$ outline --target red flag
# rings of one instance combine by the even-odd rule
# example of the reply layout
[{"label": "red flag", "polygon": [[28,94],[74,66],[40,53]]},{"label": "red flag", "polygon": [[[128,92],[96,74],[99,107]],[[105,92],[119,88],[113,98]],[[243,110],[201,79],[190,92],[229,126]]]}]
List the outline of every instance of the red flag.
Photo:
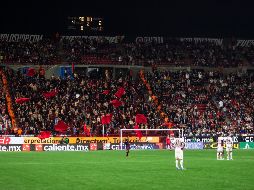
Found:
[{"label": "red flag", "polygon": [[54,127],[55,131],[64,132],[66,131],[68,127],[66,123],[62,121],[58,121],[58,122]]},{"label": "red flag", "polygon": [[102,117],[101,120],[102,124],[109,124],[111,122],[112,114],[107,114],[107,115]]},{"label": "red flag", "polygon": [[107,95],[109,94],[110,90],[104,90],[102,93],[102,94]]},{"label": "red flag", "polygon": [[116,97],[121,98],[124,93],[125,93],[125,89],[122,87],[121,86],[115,94]]},{"label": "red flag", "polygon": [[113,106],[117,108],[118,107],[122,105],[122,102],[116,99],[115,99],[110,102],[114,105]]},{"label": "red flag", "polygon": [[35,73],[36,73],[34,68],[28,68],[26,75],[31,77],[35,75]]},{"label": "red flag", "polygon": [[87,128],[86,124],[84,124],[84,133],[86,136],[90,136],[90,129]]},{"label": "red flag", "polygon": [[136,117],[136,122],[137,124],[141,123],[146,124],[147,122],[147,118],[143,115],[145,114],[137,114]]},{"label": "red flag", "polygon": [[48,99],[49,99],[56,96],[58,92],[56,91],[58,90],[51,90],[53,91],[43,93],[43,96]]},{"label": "red flag", "polygon": [[39,135],[38,134],[38,138],[42,139],[49,138],[51,136],[51,132],[49,131],[41,131]]},{"label": "red flag", "polygon": [[30,98],[18,98],[14,101],[18,104],[22,104],[26,102],[30,101]]},{"label": "red flag", "polygon": [[[140,130],[136,130],[135,133],[136,131],[136,135],[139,139],[139,141],[142,137],[142,134]],[[135,124],[134,129],[139,129],[138,125],[136,125]]]}]

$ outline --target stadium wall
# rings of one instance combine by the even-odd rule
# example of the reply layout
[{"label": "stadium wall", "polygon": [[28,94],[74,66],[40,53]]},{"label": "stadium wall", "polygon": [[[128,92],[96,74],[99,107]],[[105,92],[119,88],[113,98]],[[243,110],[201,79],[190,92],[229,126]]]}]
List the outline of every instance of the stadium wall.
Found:
[{"label": "stadium wall", "polygon": [[[121,150],[121,144],[119,142],[119,137],[111,137],[107,138],[99,137],[82,137],[81,139],[78,137],[67,137],[69,143],[65,144],[61,142],[62,137],[51,137],[43,140],[36,137],[18,137],[0,136],[0,151],[55,151],[83,151],[106,150]],[[145,150],[162,149],[166,149],[166,144],[163,142],[159,142],[158,137],[148,137],[151,141],[146,141],[144,137],[139,142],[137,137],[130,137],[130,144],[132,150]],[[185,137],[185,149],[199,150],[206,149],[217,149],[217,142],[202,141],[189,142]],[[234,149],[254,149],[254,136],[245,136],[244,138],[240,137],[233,137],[234,141],[233,146]],[[125,149],[125,145],[122,143],[122,148]]]},{"label": "stadium wall", "polygon": [[[250,66],[235,67],[229,68],[223,68],[201,67],[194,66],[188,67],[182,67],[162,66],[158,66],[155,68],[159,71],[164,71],[168,70],[172,72],[181,71],[201,70],[206,71],[219,71],[225,74],[232,73],[245,73],[249,71],[250,71],[254,72],[254,67]],[[41,67],[45,69],[45,78],[49,78],[53,76],[61,76],[61,68],[66,68],[70,69],[72,66],[67,64],[55,65],[14,65],[16,64],[11,65],[3,64],[2,67],[7,67],[12,69],[16,71],[20,70],[26,72],[24,71],[28,68],[33,68],[37,70]],[[77,68],[87,70],[87,68],[94,68],[111,69],[113,77],[116,75],[117,69],[127,69],[133,73],[133,77],[135,78],[140,70],[142,70],[145,72],[152,72],[152,67],[139,66],[123,65],[96,65],[90,64],[92,65],[75,65],[76,70]]]}]

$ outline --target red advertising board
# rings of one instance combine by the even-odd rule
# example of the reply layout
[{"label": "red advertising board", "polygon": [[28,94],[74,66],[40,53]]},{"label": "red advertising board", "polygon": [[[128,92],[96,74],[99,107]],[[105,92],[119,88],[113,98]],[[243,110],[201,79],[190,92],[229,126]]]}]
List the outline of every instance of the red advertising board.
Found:
[{"label": "red advertising board", "polygon": [[29,153],[30,149],[30,145],[28,144],[23,144],[22,147],[22,151],[28,151]]},{"label": "red advertising board", "polygon": [[43,145],[41,144],[36,144],[35,147],[35,151],[43,151]]},{"label": "red advertising board", "polygon": [[90,149],[91,151],[96,150],[97,150],[97,143],[90,143]]},{"label": "red advertising board", "polygon": [[11,140],[11,138],[9,137],[0,137],[0,144],[9,144]]}]

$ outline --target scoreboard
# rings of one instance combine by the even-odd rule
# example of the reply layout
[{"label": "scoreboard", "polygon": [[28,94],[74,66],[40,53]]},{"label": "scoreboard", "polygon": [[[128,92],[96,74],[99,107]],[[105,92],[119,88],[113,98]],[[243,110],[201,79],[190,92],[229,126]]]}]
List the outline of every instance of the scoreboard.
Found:
[{"label": "scoreboard", "polygon": [[103,18],[99,17],[87,16],[69,16],[67,19],[67,30],[70,30],[78,32],[94,32],[92,31],[98,32],[102,32],[104,29],[104,22]]}]

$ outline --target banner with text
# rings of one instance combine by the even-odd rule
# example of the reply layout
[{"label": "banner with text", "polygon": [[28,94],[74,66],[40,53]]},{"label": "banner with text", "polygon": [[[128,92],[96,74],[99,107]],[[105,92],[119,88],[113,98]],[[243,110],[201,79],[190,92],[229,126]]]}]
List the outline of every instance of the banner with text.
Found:
[{"label": "banner with text", "polygon": [[[120,138],[118,137],[65,137],[65,139],[67,139],[70,145],[71,144],[77,144],[96,143],[120,143]],[[20,144],[60,144],[60,142],[62,139],[62,137],[52,137],[45,139],[40,139],[36,137],[7,137],[11,139],[7,141],[11,142],[8,144],[11,144],[12,140],[12,138],[23,138],[23,143]],[[142,137],[139,141],[139,138],[137,137],[129,137],[130,142],[149,142],[154,143],[159,142],[159,137]]]},{"label": "banner with text", "polygon": [[43,145],[43,151],[89,151],[90,145],[88,144],[70,144],[64,145],[60,144],[62,145],[56,144],[45,144],[47,145]]},{"label": "banner with text", "polygon": [[[204,144],[204,149],[217,149],[217,147],[218,143],[216,142],[213,143],[207,142],[205,143]],[[239,143],[233,143],[233,149],[239,149]],[[224,143],[224,148],[226,148],[226,146]]]},{"label": "banner with text", "polygon": [[42,40],[43,39],[43,35],[38,35],[22,34],[0,34],[0,41],[15,42],[38,42]]},{"label": "banner with text", "polygon": [[22,151],[22,147],[23,149],[22,145],[18,144],[20,145],[17,144],[17,145],[12,144],[14,145],[0,145],[0,152],[5,152],[12,151],[10,152],[17,151]]},{"label": "banner with text", "polygon": [[[60,144],[63,139],[63,137],[52,137],[44,139],[41,139],[37,137],[20,137],[0,136],[0,145],[3,144],[56,144]],[[120,143],[120,138],[118,137],[64,137],[68,142],[70,144],[76,144],[95,143]],[[209,137],[203,137],[199,136],[201,137],[184,137],[184,140],[186,143],[191,142],[216,143],[217,142],[216,137],[211,138]],[[148,136],[150,137],[142,137],[139,141],[139,138],[135,136],[136,137],[129,137],[130,142],[140,142],[159,143],[160,141],[160,137]],[[254,136],[236,136],[232,137],[234,143],[245,142],[254,142]],[[124,136],[123,138],[123,142],[125,140]]]},{"label": "banner with text", "polygon": [[135,42],[138,43],[153,43],[151,42],[159,44],[164,42],[163,37],[136,37]]},{"label": "banner with text", "polygon": [[110,43],[119,43],[123,41],[124,37],[125,36],[61,36],[61,40],[68,40],[72,41],[70,40],[81,39],[85,39],[94,40],[101,41],[106,40]]},{"label": "banner with text", "polygon": [[[130,143],[130,149],[133,150],[148,150],[159,149],[163,149],[163,144],[161,143],[142,143],[136,142],[138,143]],[[104,150],[109,150],[107,149],[114,150],[119,150],[121,149],[121,145],[120,144],[122,143],[110,143],[112,144],[105,143],[103,147]],[[125,144],[122,144],[122,149],[126,149]]]},{"label": "banner with text", "polygon": [[[211,137],[207,136],[207,137],[202,136],[198,136],[196,137],[184,137],[184,141],[187,142],[212,142],[210,143],[216,142],[218,137],[215,136]],[[252,135],[248,135],[250,136],[233,136],[232,138],[233,142],[237,143],[240,142],[254,142],[254,136]]]},{"label": "banner with text", "polygon": [[254,142],[241,142],[239,143],[240,145],[240,149],[254,149]]},{"label": "banner with text", "polygon": [[188,142],[185,144],[185,148],[188,149],[203,149],[204,147],[204,146],[203,142]]},{"label": "banner with text", "polygon": [[201,43],[207,42],[216,44],[217,45],[222,45],[223,39],[213,38],[180,38],[180,41],[184,42],[188,42]]}]

